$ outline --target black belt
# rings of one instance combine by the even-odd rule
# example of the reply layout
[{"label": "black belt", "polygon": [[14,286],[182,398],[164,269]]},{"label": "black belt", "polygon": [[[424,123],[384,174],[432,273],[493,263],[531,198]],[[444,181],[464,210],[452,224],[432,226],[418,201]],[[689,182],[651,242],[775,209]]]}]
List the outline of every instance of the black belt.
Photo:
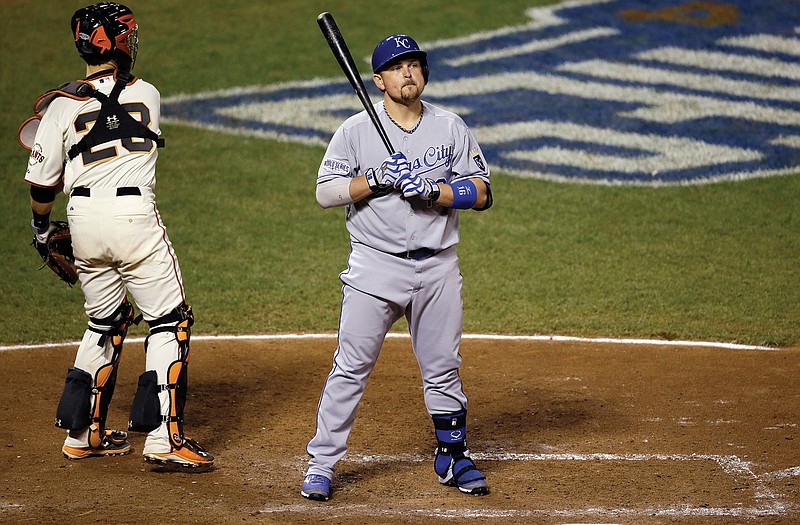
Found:
[{"label": "black belt", "polygon": [[[117,187],[116,190],[116,196],[141,196],[141,191],[139,187]],[[71,196],[91,197],[91,189],[88,187],[81,186],[75,187],[72,191]]]},{"label": "black belt", "polygon": [[397,257],[413,260],[419,261],[427,259],[437,254],[439,252],[433,249],[425,248],[422,248],[414,250],[391,254]]}]

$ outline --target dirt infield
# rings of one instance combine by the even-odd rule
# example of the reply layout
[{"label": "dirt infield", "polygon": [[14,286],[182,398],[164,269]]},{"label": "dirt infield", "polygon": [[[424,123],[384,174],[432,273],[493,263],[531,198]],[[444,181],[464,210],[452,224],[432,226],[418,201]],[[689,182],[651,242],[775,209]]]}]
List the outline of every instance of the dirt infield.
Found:
[{"label": "dirt infield", "polygon": [[[70,462],[60,456],[63,433],[52,425],[55,407],[76,347],[0,351],[0,365],[6,379],[0,391],[0,523],[109,523],[113,524],[212,523],[219,525],[250,523],[445,523],[494,524],[523,523],[712,524],[735,523],[800,524],[800,348],[773,350],[737,350],[708,347],[629,345],[610,343],[464,340],[462,374],[470,400],[469,421],[470,445],[492,488],[490,496],[471,497],[438,483],[432,469],[433,429],[423,404],[419,373],[407,338],[388,339],[369,384],[350,441],[350,451],[339,466],[331,501],[317,504],[299,497],[299,487],[306,459],[304,445],[314,432],[314,414],[321,386],[329,370],[336,339],[280,340],[193,341],[187,431],[217,456],[217,468],[207,473],[161,472],[142,462],[143,435],[132,435],[132,455]],[[129,406],[144,360],[141,343],[127,342],[110,417],[111,426],[125,428]]]}]

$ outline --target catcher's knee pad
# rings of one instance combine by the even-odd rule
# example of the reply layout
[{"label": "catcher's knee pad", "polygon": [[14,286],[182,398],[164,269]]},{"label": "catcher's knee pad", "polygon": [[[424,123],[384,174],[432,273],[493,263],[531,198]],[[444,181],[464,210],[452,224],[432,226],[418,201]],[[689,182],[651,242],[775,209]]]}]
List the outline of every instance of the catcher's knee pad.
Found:
[{"label": "catcher's knee pad", "polygon": [[91,403],[90,399],[92,386],[92,378],[90,374],[78,368],[70,368],[67,374],[63,391],[57,409],[55,420],[55,426],[70,430],[80,430],[89,426],[91,422]]},{"label": "catcher's knee pad", "polygon": [[152,321],[148,321],[151,336],[157,333],[170,332],[174,333],[178,346],[179,359],[172,362],[167,369],[167,384],[157,386],[157,391],[167,390],[169,398],[169,409],[167,414],[162,416],[162,420],[168,425],[170,443],[175,449],[180,447],[184,444],[183,425],[183,417],[185,404],[187,396],[189,347],[191,327],[194,323],[194,318],[191,306],[183,303],[166,315]]},{"label": "catcher's knee pad", "polygon": [[150,336],[157,333],[170,332],[174,333],[179,346],[180,354],[188,359],[189,342],[191,333],[191,328],[194,323],[194,317],[191,306],[185,303],[181,303],[169,313],[152,321],[147,321],[150,328]]},{"label": "catcher's knee pad", "polygon": [[104,346],[108,337],[111,341],[112,346],[116,352],[121,352],[124,340],[131,324],[138,324],[140,317],[135,319],[133,306],[125,296],[122,302],[116,311],[108,317],[102,318],[98,318],[90,317],[88,327],[92,331],[101,335],[97,346]]}]

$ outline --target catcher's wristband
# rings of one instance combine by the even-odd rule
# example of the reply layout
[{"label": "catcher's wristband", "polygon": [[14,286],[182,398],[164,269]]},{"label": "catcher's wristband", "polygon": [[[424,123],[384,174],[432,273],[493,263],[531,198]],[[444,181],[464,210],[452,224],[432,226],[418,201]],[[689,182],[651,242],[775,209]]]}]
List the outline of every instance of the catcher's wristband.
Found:
[{"label": "catcher's wristband", "polygon": [[32,211],[33,217],[31,225],[36,233],[42,233],[46,232],[49,226],[50,218],[50,213],[42,214],[37,213],[34,211]]}]

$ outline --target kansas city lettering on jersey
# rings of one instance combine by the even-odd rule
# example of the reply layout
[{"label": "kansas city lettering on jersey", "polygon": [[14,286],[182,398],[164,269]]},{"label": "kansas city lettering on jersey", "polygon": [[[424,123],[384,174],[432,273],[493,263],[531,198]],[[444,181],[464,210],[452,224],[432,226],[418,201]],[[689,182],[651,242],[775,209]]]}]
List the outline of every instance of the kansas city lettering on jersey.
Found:
[{"label": "kansas city lettering on jersey", "polygon": [[[794,0],[758,0],[683,1],[679,0],[570,0],[554,6],[532,8],[520,16],[520,24],[448,40],[420,43],[429,54],[431,78],[422,98],[461,115],[475,134],[492,169],[513,175],[564,182],[647,185],[688,184],[800,173],[800,9]],[[266,138],[324,146],[344,119],[362,109],[346,79],[335,78],[179,96],[163,100],[164,120]],[[432,144],[431,156],[415,160],[421,167],[445,161],[449,153]],[[381,100],[368,75],[364,75],[374,101]]]},{"label": "kansas city lettering on jersey", "polygon": [[415,174],[422,175],[439,167],[448,166],[451,164],[453,150],[452,146],[441,145],[437,147],[429,147],[423,156],[413,159],[409,159],[410,168]]}]

